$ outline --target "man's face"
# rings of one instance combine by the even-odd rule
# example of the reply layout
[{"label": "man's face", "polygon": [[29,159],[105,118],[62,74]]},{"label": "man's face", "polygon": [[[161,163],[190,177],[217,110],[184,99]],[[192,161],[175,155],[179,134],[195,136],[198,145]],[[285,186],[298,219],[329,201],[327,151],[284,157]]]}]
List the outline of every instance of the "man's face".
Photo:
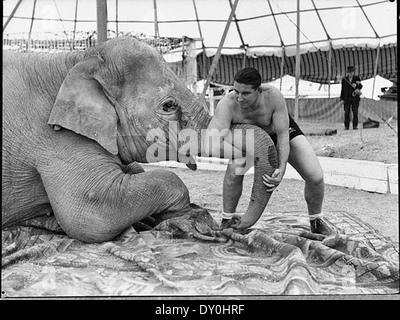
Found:
[{"label": "man's face", "polygon": [[233,90],[236,96],[236,98],[235,98],[237,102],[241,108],[249,108],[255,105],[258,99],[260,92],[258,89],[253,89],[251,85],[242,84],[235,81],[234,84]]},{"label": "man's face", "polygon": [[347,72],[348,76],[351,77],[354,75],[354,71],[350,71],[352,72]]}]

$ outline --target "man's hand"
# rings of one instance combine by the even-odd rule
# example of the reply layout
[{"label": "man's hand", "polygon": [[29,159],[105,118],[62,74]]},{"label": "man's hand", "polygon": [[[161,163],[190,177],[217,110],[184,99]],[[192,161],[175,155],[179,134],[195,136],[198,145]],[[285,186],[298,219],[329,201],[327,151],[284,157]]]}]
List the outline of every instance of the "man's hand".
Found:
[{"label": "man's hand", "polygon": [[267,187],[267,191],[270,192],[274,191],[278,185],[279,185],[283,177],[284,172],[279,169],[276,169],[271,176],[266,175],[263,175],[263,182],[266,187]]},{"label": "man's hand", "polygon": [[221,224],[221,228],[224,229],[230,229],[228,228],[236,229],[241,223],[241,217],[242,216],[234,214],[231,219],[224,219]]}]

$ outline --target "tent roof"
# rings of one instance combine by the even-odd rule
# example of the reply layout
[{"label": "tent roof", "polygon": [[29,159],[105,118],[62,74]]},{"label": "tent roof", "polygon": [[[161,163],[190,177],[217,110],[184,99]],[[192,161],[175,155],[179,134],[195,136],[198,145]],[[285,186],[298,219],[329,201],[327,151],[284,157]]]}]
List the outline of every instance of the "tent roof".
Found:
[{"label": "tent roof", "polygon": [[[396,3],[385,0],[300,0],[300,53],[319,50],[328,50],[331,43],[333,48],[350,47],[354,46],[376,48],[377,46],[397,42],[396,19]],[[212,55],[216,52],[231,10],[232,0],[107,0],[108,29],[118,32],[131,32],[135,34],[157,35],[161,37],[179,37],[202,38],[207,55]],[[248,55],[273,55],[281,56],[284,48],[286,56],[295,55],[296,39],[296,0],[239,0],[235,15],[223,46],[222,54],[234,54],[243,53],[245,48]],[[2,34],[32,31],[32,33],[53,32],[92,31],[96,30],[96,0],[37,0],[34,14],[33,10],[35,1],[23,0]],[[3,26],[20,0],[3,0]],[[35,19],[31,27],[31,16]]]}]

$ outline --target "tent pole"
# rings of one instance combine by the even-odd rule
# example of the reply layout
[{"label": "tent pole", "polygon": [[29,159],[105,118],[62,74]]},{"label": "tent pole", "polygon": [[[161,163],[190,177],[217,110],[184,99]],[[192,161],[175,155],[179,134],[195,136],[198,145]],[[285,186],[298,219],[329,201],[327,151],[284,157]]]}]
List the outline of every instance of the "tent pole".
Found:
[{"label": "tent pole", "polygon": [[105,0],[96,0],[97,4],[97,40],[98,44],[105,42],[107,39],[107,1]]},{"label": "tent pole", "polygon": [[28,37],[28,42],[27,51],[30,51],[31,47],[31,37],[33,25],[35,13],[36,7],[36,0],[34,0],[32,15],[32,18],[29,32]]},{"label": "tent pole", "polygon": [[381,44],[379,43],[377,50],[377,55],[375,63],[374,72],[374,77],[372,89],[372,100],[373,98],[375,89],[375,85],[377,73],[378,64],[380,53],[380,48]]},{"label": "tent pole", "polygon": [[247,48],[245,45],[244,50],[242,64],[242,69],[246,67],[247,53]]},{"label": "tent pole", "polygon": [[333,42],[329,41],[329,45],[328,62],[328,98],[332,97],[331,96],[331,86],[332,68],[332,43]]},{"label": "tent pole", "polygon": [[10,14],[10,15],[6,21],[3,27],[3,32],[4,32],[7,26],[13,17],[14,17],[15,13],[17,10],[22,1],[23,0],[19,0]]},{"label": "tent pole", "polygon": [[157,12],[157,0],[155,0],[153,1],[154,7],[154,21],[155,33],[155,37],[159,37],[158,19]]},{"label": "tent pole", "polygon": [[[193,6],[195,12],[196,18],[199,34],[201,38],[202,48],[202,57],[203,69],[202,67],[203,77],[206,73],[206,55],[205,50],[204,39],[202,33],[198,16],[197,7],[195,1],[196,0],[192,0]],[[197,96],[197,91],[196,94]]]},{"label": "tent pole", "polygon": [[297,20],[296,41],[296,53],[295,74],[295,101],[294,120],[298,122],[299,112],[299,88],[300,66],[300,0],[297,0]]},{"label": "tent pole", "polygon": [[280,72],[280,91],[282,91],[282,87],[284,72],[284,66],[285,50],[283,46],[282,48],[282,56]]},{"label": "tent pole", "polygon": [[78,1],[80,0],[76,0],[75,2],[75,6],[74,23],[74,29],[72,39],[72,46],[71,44],[72,50],[75,50],[75,39],[76,31],[77,19],[78,5]]},{"label": "tent pole", "polygon": [[118,24],[118,9],[119,11],[118,6],[118,1],[120,0],[116,0],[116,4],[115,2],[116,6],[115,8],[116,12],[116,35],[118,38],[119,33]]},{"label": "tent pole", "polygon": [[331,71],[332,62],[331,64],[332,58],[332,44],[330,40],[329,45],[328,62],[328,98],[332,97],[331,96],[331,76],[332,70]]},{"label": "tent pole", "polygon": [[206,91],[209,85],[212,76],[218,64],[219,59],[221,55],[221,53],[222,47],[224,43],[231,23],[233,17],[239,0],[235,0],[235,1],[232,7],[230,15],[227,22],[221,39],[219,45],[217,52],[214,57],[205,83],[204,86],[203,90],[199,98],[201,104],[202,102],[207,112],[208,112],[206,104],[204,103]]}]

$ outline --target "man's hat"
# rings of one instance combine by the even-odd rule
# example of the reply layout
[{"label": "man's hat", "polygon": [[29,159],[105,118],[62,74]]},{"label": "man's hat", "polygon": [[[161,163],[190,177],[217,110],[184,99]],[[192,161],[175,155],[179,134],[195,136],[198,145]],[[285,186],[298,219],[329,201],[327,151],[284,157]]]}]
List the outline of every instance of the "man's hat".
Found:
[{"label": "man's hat", "polygon": [[354,66],[348,66],[347,68],[347,72],[353,72],[354,70]]}]

